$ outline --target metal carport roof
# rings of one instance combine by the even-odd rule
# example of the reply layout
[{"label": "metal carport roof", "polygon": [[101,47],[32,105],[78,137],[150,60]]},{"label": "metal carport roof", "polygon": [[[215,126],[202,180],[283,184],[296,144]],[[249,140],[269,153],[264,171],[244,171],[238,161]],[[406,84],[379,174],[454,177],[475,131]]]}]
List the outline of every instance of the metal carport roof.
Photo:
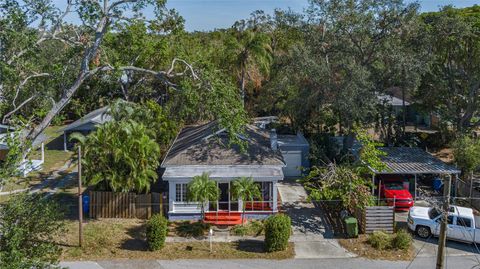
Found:
[{"label": "metal carport roof", "polygon": [[380,150],[386,153],[386,155],[381,157],[381,161],[385,163],[387,167],[387,171],[376,171],[372,169],[373,172],[377,174],[461,174],[460,170],[453,166],[445,163],[439,159],[433,156],[429,153],[419,148],[401,147],[381,147]]}]

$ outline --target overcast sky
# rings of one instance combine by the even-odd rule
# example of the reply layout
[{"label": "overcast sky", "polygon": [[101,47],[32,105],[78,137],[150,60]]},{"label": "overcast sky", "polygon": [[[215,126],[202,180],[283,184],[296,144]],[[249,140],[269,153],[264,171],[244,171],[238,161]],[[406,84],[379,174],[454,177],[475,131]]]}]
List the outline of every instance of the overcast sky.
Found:
[{"label": "overcast sky", "polygon": [[[193,31],[212,30],[216,28],[226,28],[231,26],[235,21],[247,18],[252,11],[257,10],[263,10],[271,14],[275,8],[285,9],[290,8],[295,11],[302,11],[308,4],[308,0],[168,0],[167,5],[170,8],[175,8],[186,21],[186,30]],[[480,0],[419,0],[422,11],[437,11],[439,7],[451,4],[457,7],[462,7],[471,6],[475,4],[480,4]],[[65,0],[53,0],[61,8],[65,6]],[[76,17],[70,16],[70,21],[77,22]],[[407,2],[413,2],[413,0],[407,0]],[[146,14],[148,17],[149,13],[147,10]]]}]

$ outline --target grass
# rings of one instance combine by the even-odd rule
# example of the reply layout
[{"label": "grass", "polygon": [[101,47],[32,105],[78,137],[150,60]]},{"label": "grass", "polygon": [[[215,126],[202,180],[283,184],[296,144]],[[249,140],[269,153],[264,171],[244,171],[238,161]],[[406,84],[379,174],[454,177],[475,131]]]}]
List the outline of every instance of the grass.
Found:
[{"label": "grass", "polygon": [[241,236],[259,236],[264,234],[264,225],[263,221],[262,221],[253,220],[249,221],[243,225],[237,225],[233,227],[230,231],[232,235]]},{"label": "grass", "polygon": [[114,259],[190,259],[250,259],[254,258],[265,259],[286,259],[294,257],[294,247],[292,242],[286,251],[268,253],[264,251],[263,241],[253,240],[225,243],[212,243],[213,251],[210,253],[209,242],[204,242],[166,243],[165,247],[158,251],[149,251],[145,239],[145,232],[144,221],[140,220],[128,219],[117,220],[109,219],[98,221],[90,221],[84,225],[84,242],[83,247],[78,247],[78,223],[73,221],[67,223],[67,231],[64,236],[58,239],[59,244],[63,246],[64,251],[62,256],[62,260],[91,260]]},{"label": "grass", "polygon": [[389,260],[393,261],[398,260],[411,260],[414,255],[414,250],[413,246],[406,250],[400,250],[387,248],[387,249],[380,250],[376,249],[369,244],[367,235],[359,235],[359,238],[345,239],[339,239],[339,244],[347,250],[365,258],[372,259]]}]

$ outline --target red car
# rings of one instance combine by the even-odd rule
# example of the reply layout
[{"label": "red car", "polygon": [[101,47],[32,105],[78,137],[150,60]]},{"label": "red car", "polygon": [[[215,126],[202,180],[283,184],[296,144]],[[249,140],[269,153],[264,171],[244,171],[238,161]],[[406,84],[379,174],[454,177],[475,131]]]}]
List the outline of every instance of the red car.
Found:
[{"label": "red car", "polygon": [[394,206],[396,210],[408,211],[414,204],[412,196],[408,190],[404,186],[402,182],[396,181],[383,181],[380,186],[381,197],[386,199],[387,205]]}]

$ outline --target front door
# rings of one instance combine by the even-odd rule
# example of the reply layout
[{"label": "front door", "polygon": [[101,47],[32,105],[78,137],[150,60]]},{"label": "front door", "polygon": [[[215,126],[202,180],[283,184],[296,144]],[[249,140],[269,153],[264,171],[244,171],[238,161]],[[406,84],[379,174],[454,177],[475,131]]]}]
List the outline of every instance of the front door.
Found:
[{"label": "front door", "polygon": [[220,190],[220,197],[218,202],[218,206],[219,210],[229,210],[229,183],[218,183],[218,186]]}]

